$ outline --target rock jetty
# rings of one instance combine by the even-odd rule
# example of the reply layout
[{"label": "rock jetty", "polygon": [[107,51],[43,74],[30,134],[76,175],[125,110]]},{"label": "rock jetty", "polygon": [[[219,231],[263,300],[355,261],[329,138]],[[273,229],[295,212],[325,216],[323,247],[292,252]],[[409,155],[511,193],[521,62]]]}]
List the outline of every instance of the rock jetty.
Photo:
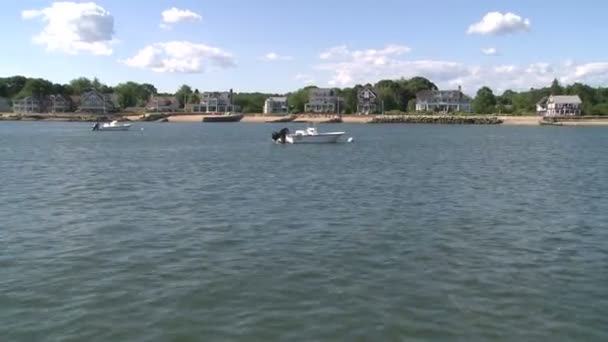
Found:
[{"label": "rock jetty", "polygon": [[502,120],[497,117],[486,117],[464,116],[431,116],[409,115],[383,115],[372,118],[369,123],[383,124],[386,123],[399,123],[422,124],[481,124],[485,125],[490,124],[501,124]]}]

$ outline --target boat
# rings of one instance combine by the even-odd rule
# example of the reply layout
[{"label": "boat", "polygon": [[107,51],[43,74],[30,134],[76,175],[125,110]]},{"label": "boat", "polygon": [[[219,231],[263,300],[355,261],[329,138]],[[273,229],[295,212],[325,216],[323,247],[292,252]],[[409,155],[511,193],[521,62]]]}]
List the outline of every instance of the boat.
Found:
[{"label": "boat", "polygon": [[95,123],[95,124],[92,128],[93,131],[128,131],[131,126],[132,125],[127,123],[121,124],[120,124],[115,120],[109,123],[104,123],[100,125],[99,122]]},{"label": "boat", "polygon": [[205,122],[239,122],[244,116],[244,114],[240,113],[233,113],[228,112],[221,114],[217,114],[207,115],[203,117],[202,121]]},{"label": "boat", "polygon": [[557,121],[557,119],[553,118],[549,119],[546,118],[539,120],[539,125],[546,125],[557,126],[561,126],[564,124],[561,122]]},{"label": "boat", "polygon": [[278,118],[278,119],[264,121],[267,123],[278,123],[289,122],[294,121],[297,117],[297,115],[295,115],[291,114],[283,117]]},{"label": "boat", "polygon": [[289,133],[289,128],[284,128],[278,132],[272,132],[272,140],[277,143],[301,144],[308,143],[335,143],[347,132],[323,132],[325,133],[318,132],[317,128],[313,126],[310,126],[303,130],[297,130],[293,133]]}]

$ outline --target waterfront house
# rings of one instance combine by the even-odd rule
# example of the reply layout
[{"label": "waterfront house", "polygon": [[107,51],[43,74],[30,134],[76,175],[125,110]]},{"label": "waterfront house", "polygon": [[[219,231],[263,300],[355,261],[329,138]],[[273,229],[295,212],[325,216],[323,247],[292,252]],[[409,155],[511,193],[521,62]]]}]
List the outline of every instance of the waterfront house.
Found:
[{"label": "waterfront house", "polygon": [[228,92],[205,92],[200,94],[200,101],[196,104],[192,104],[188,105],[188,111],[198,113],[217,113],[236,112],[240,111],[239,106],[233,104],[233,93],[232,89]]},{"label": "waterfront house", "polygon": [[32,113],[38,113],[42,112],[44,106],[43,102],[40,98],[32,96],[29,96],[19,99],[13,101],[13,112],[18,113],[25,113],[23,114]]},{"label": "waterfront house", "polygon": [[10,99],[4,97],[0,97],[0,113],[3,112],[10,112],[11,110],[11,103]]},{"label": "waterfront house", "polygon": [[582,115],[582,101],[578,95],[550,95],[552,96],[542,98],[536,105],[538,115],[548,117]]},{"label": "waterfront house", "polygon": [[263,113],[266,114],[286,114],[289,112],[288,101],[287,97],[283,96],[284,97],[270,97],[265,100],[264,104]]},{"label": "waterfront house", "polygon": [[146,111],[151,112],[174,112],[178,111],[179,107],[179,102],[175,96],[152,96],[146,105]]},{"label": "waterfront house", "polygon": [[46,102],[47,110],[52,113],[59,113],[70,112],[72,109],[71,98],[67,97],[60,94],[50,95],[45,102]]},{"label": "waterfront house", "polygon": [[332,88],[313,88],[309,90],[309,102],[305,104],[305,112],[321,114],[322,113],[340,113],[344,107],[344,98],[337,96],[337,90]]},{"label": "waterfront house", "polygon": [[463,112],[468,113],[472,112],[472,98],[464,94],[459,85],[458,90],[425,90],[416,94],[416,112],[440,112],[444,113],[453,112]]},{"label": "waterfront house", "polygon": [[378,113],[380,105],[378,104],[379,100],[377,94],[373,91],[371,87],[366,87],[358,92],[357,97],[357,113],[366,115],[371,114]]},{"label": "waterfront house", "polygon": [[101,113],[108,113],[117,111],[118,107],[117,101],[117,97],[113,94],[105,94],[93,89],[83,93],[80,97],[80,105],[78,109],[80,112]]}]

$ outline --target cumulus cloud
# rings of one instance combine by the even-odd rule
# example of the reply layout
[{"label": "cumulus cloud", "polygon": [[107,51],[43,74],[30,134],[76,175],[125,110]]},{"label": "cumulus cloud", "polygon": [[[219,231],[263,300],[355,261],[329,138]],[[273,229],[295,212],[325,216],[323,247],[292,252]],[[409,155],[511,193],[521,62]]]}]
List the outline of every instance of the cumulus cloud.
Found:
[{"label": "cumulus cloud", "polygon": [[513,13],[488,12],[482,19],[482,20],[469,26],[467,33],[469,34],[496,35],[528,31],[530,28],[530,20],[526,18],[525,19]]},{"label": "cumulus cloud", "polygon": [[316,81],[309,75],[305,74],[298,74],[293,78],[297,81],[299,81],[305,84],[312,84]]},{"label": "cumulus cloud", "polygon": [[169,30],[172,28],[172,24],[175,24],[179,22],[188,21],[193,22],[202,20],[202,16],[195,12],[188,9],[179,9],[173,6],[172,8],[165,10],[161,13],[162,21],[159,25],[160,28],[164,30]]},{"label": "cumulus cloud", "polygon": [[114,31],[114,17],[102,7],[93,2],[80,3],[70,2],[54,2],[51,6],[37,10],[25,10],[20,14],[24,20],[39,19],[46,25],[41,32],[33,37],[33,42],[45,46],[48,51],[59,51],[70,54],[77,54],[81,52],[87,52],[96,55],[111,55]]},{"label": "cumulus cloud", "polygon": [[175,7],[166,10],[161,13],[162,17],[164,23],[173,24],[177,23],[181,21],[198,21],[202,20],[202,16],[199,14],[188,9],[179,9]]},{"label": "cumulus cloud", "polygon": [[482,54],[489,56],[494,56],[498,54],[498,52],[496,48],[491,47],[489,48],[482,48],[481,50]]},{"label": "cumulus cloud", "polygon": [[278,54],[274,52],[270,52],[268,53],[262,57],[262,59],[268,61],[272,61],[285,60],[285,61],[294,59],[291,57],[293,56],[287,56]]},{"label": "cumulus cloud", "polygon": [[341,45],[339,46],[333,47],[327,50],[322,52],[319,56],[319,58],[324,59],[330,59],[336,57],[340,57],[344,56],[348,54],[348,50],[346,46],[347,45]]},{"label": "cumulus cloud", "polygon": [[208,67],[227,68],[232,67],[236,65],[234,58],[230,53],[219,48],[197,43],[185,41],[171,41],[163,43],[155,43],[145,47],[138,52],[135,56],[119,61],[124,64],[133,67],[148,69],[157,72],[180,73],[204,73]]},{"label": "cumulus cloud", "polygon": [[320,63],[313,67],[320,75],[327,75],[326,83],[331,86],[351,86],[358,84],[374,83],[382,79],[397,79],[402,77],[409,78],[417,76],[422,76],[428,78],[442,88],[455,88],[460,85],[470,94],[474,94],[480,87],[486,85],[500,93],[506,89],[523,90],[533,87],[537,88],[550,85],[552,80],[556,78],[563,82],[586,82],[600,84],[608,82],[608,63],[596,63],[578,64],[572,61],[556,64],[541,62],[518,65],[513,64],[499,65],[479,65],[442,60],[424,59],[425,60],[408,59],[401,55],[408,49],[392,47],[376,50],[372,49],[355,51],[351,51],[347,48],[341,49],[341,57],[334,56],[330,59],[320,57]]}]

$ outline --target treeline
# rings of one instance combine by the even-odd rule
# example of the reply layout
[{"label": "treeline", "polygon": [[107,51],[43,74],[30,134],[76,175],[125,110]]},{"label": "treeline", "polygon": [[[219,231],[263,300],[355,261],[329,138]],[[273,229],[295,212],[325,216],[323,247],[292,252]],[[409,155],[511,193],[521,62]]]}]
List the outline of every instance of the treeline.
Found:
[{"label": "treeline", "polygon": [[473,108],[476,113],[495,113],[518,114],[534,113],[536,110],[536,104],[544,97],[552,95],[578,95],[582,101],[582,111],[584,115],[608,115],[608,88],[600,87],[592,87],[588,85],[576,82],[570,85],[562,86],[555,78],[551,85],[538,89],[533,88],[528,91],[517,92],[510,90],[506,90],[500,96],[495,96],[488,87],[482,87],[477,93],[473,103]]},{"label": "treeline", "polygon": [[[72,80],[66,84],[53,83],[45,79],[20,76],[0,78],[0,97],[18,99],[29,96],[43,96],[55,94],[68,95],[80,95],[87,90],[94,89],[104,93],[113,93],[117,95],[119,105],[123,108],[144,106],[151,96],[156,95],[175,96],[181,109],[187,104],[198,103],[201,98],[201,91],[184,84],[174,93],[159,94],[155,86],[147,83],[127,82],[112,86],[105,85],[96,78],[90,79],[83,77]],[[508,114],[530,114],[535,112],[537,103],[541,98],[551,95],[577,95],[583,100],[583,113],[587,115],[608,115],[608,88],[594,87],[580,83],[563,86],[555,79],[550,86],[518,92],[509,89],[497,96],[488,86],[480,87],[473,99],[472,105],[474,113],[485,114],[497,113]],[[416,94],[423,90],[434,90],[439,89],[433,82],[423,77],[415,77],[410,79],[382,80],[373,84],[357,85],[353,87],[337,88],[337,95],[344,98],[344,106],[341,111],[347,114],[356,112],[358,91],[366,87],[372,87],[379,97],[383,111],[413,112],[415,108]],[[281,96],[277,94],[254,92],[256,93],[235,93],[233,99],[234,104],[239,105],[244,113],[262,113],[265,99],[270,96]],[[317,86],[310,86],[282,95],[288,97],[291,113],[303,113],[305,104],[309,101],[309,91]]]},{"label": "treeline", "polygon": [[107,85],[100,82],[97,78],[91,79],[82,77],[72,80],[66,84],[53,83],[47,80],[39,78],[29,78],[22,76],[11,76],[13,77],[0,78],[0,97],[3,97],[15,100],[30,96],[39,97],[50,95],[78,96],[85,92],[93,89],[105,93],[113,93],[117,95],[119,105],[123,108],[138,106],[143,106],[149,100],[151,95],[157,95],[157,90],[152,84],[131,82],[121,83],[113,87]]}]

